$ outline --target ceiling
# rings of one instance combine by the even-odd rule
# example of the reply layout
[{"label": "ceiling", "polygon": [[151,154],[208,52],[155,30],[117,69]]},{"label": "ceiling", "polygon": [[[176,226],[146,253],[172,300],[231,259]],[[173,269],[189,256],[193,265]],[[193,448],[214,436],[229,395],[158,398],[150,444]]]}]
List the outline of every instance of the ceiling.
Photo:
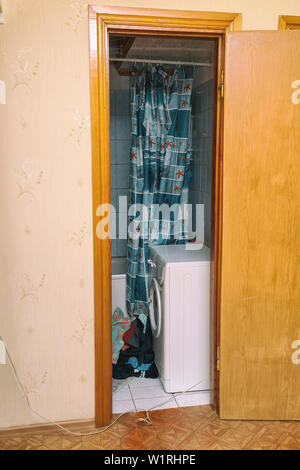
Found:
[{"label": "ceiling", "polygon": [[[157,37],[141,36],[137,37],[129,36],[127,37],[110,35],[110,58],[119,57],[153,60],[168,60],[174,62],[178,61],[197,62],[212,63],[214,54],[215,45],[215,41],[210,39],[190,39],[167,37]],[[115,62],[116,67],[121,75],[126,74],[131,68],[130,63],[120,62]]]}]

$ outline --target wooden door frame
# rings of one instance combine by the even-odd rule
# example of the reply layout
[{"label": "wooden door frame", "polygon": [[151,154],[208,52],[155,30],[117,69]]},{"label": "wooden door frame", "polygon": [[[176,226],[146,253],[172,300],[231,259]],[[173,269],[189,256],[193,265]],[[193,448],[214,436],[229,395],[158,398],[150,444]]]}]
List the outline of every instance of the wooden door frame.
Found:
[{"label": "wooden door frame", "polygon": [[218,411],[218,392],[217,347],[219,343],[219,324],[221,248],[222,210],[222,146],[223,124],[223,102],[220,91],[222,87],[222,73],[224,62],[225,36],[226,31],[237,31],[241,29],[241,14],[229,13],[186,11],[132,8],[89,6],[90,67],[91,111],[93,194],[94,281],[94,317],[95,339],[95,423],[97,427],[107,425],[111,422],[112,408],[112,360],[111,319],[112,311],[111,288],[111,242],[109,238],[100,241],[97,235],[97,226],[99,219],[98,206],[103,203],[110,203],[110,139],[109,116],[109,33],[177,36],[178,37],[210,37],[218,39],[218,55],[215,112],[216,132],[214,137],[215,161],[215,175],[213,200],[215,205],[215,223],[212,229],[215,234],[214,245],[211,250],[212,270],[211,296],[213,300],[214,308],[211,317],[211,374],[212,386],[211,403],[214,410]]},{"label": "wooden door frame", "polygon": [[296,16],[280,15],[278,18],[278,29],[281,30],[299,30],[300,28],[300,16]]}]

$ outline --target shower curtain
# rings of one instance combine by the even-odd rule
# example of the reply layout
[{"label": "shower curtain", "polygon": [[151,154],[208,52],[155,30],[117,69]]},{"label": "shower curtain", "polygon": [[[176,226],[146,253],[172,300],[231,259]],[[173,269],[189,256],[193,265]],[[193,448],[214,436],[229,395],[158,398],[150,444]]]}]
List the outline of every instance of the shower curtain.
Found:
[{"label": "shower curtain", "polygon": [[[127,256],[126,297],[127,310],[130,315],[137,315],[148,312],[148,258],[149,244],[164,244],[185,243],[187,239],[186,225],[181,205],[188,203],[188,188],[191,176],[190,166],[191,150],[191,96],[194,68],[177,66],[173,74],[169,75],[161,66],[145,65],[140,76],[134,68],[132,75],[131,102],[132,139],[130,154],[130,177]],[[168,209],[172,206],[174,211],[169,214]],[[164,209],[159,211],[158,206]]]}]

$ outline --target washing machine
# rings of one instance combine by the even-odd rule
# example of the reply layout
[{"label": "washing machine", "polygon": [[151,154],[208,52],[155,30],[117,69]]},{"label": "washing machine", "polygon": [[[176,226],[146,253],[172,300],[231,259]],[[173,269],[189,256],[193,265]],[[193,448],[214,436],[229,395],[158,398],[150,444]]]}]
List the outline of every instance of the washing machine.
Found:
[{"label": "washing machine", "polygon": [[190,388],[194,390],[208,390],[210,386],[210,249],[205,246],[198,250],[189,250],[186,245],[150,246],[148,262],[150,276],[149,285],[149,314],[153,337],[153,343],[156,363],[164,390],[168,393],[182,392]]}]

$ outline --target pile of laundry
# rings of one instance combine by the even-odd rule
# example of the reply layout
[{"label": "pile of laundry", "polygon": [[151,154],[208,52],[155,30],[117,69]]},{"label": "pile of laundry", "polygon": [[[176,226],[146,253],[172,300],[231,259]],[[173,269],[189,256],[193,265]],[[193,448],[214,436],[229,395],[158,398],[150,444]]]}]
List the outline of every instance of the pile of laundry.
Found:
[{"label": "pile of laundry", "polygon": [[154,356],[151,327],[148,315],[141,314],[133,320],[126,317],[120,308],[116,308],[112,316],[112,347],[113,379],[125,379],[132,376],[146,378],[154,378],[158,377],[158,372],[154,360]]}]

